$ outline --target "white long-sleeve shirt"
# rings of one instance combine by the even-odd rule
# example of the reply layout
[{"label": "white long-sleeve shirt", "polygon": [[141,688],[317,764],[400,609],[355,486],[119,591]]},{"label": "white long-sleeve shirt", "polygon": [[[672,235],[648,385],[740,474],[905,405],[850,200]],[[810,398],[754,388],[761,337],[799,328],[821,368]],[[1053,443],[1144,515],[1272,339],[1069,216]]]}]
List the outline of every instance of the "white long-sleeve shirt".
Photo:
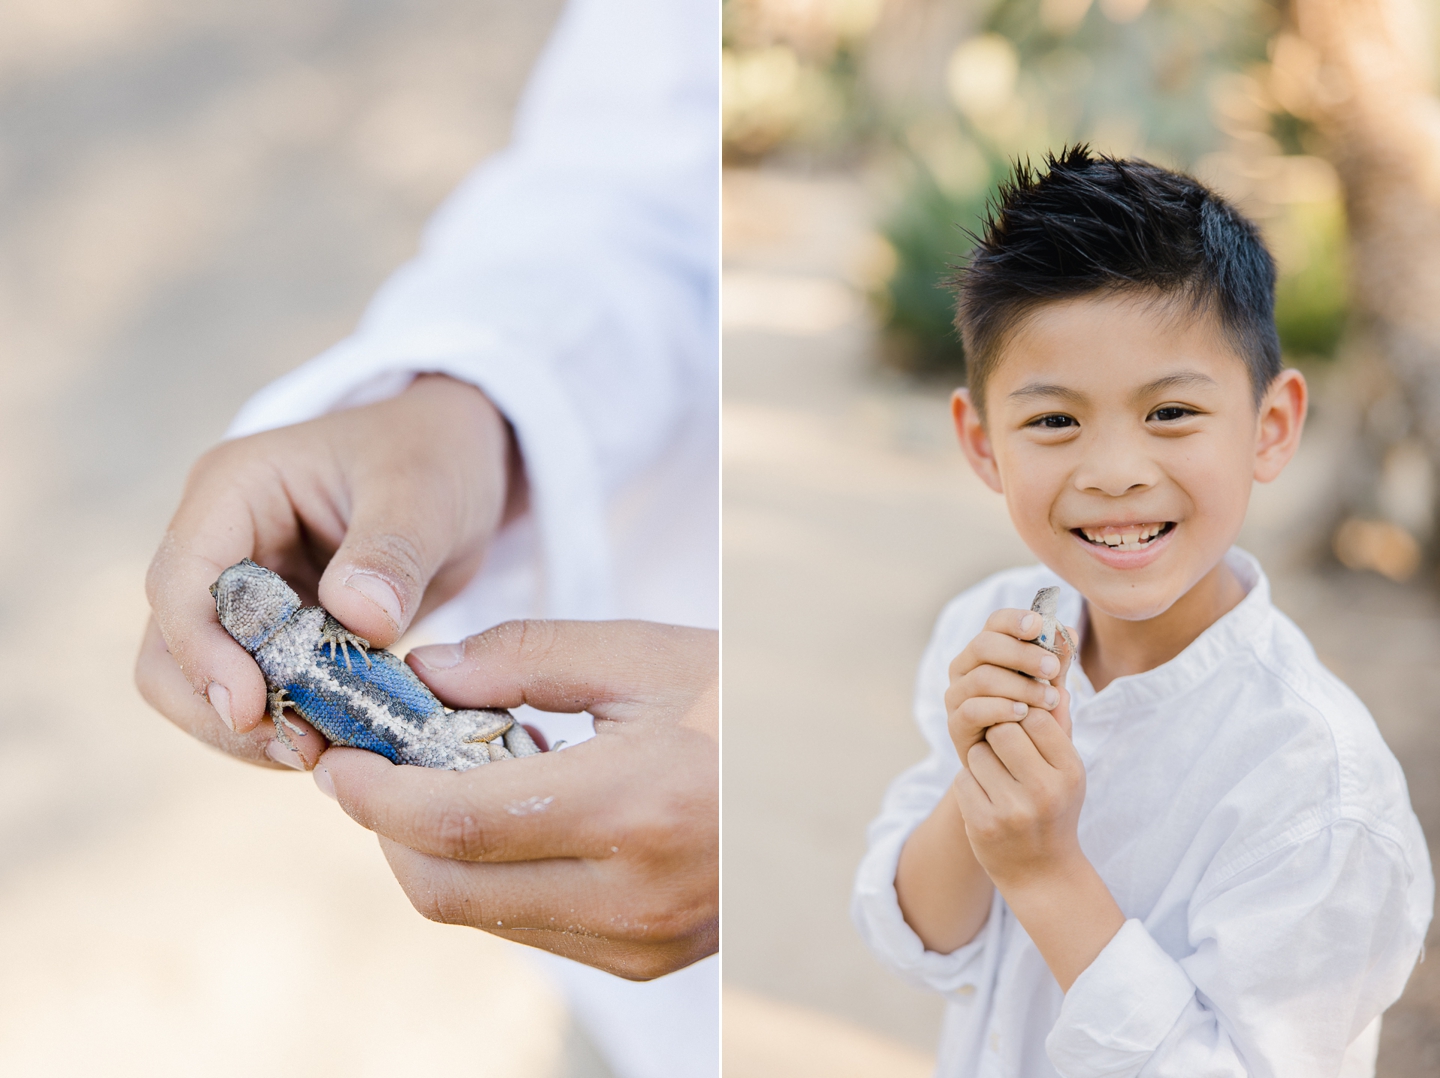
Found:
[{"label": "white long-sleeve shirt", "polygon": [[[483,163],[442,206],[427,227],[420,254],[383,285],[352,336],[257,394],[235,419],[230,436],[250,434],[393,396],[418,372],[442,372],[480,387],[512,424],[524,460],[532,510],[496,536],[475,579],[459,596],[429,616],[417,632],[432,640],[456,640],[510,618],[639,618],[713,628],[719,620],[718,450],[719,5],[711,0],[570,0],[526,88],[508,149]],[[619,1078],[715,1078],[718,1074],[718,964],[712,958],[651,983],[634,983],[536,952],[567,990],[572,1007]],[[584,716],[539,719],[552,738],[586,736]]]},{"label": "white long-sleeve shirt", "polygon": [[[890,786],[857,876],[852,914],[867,943],[891,968],[947,998],[937,1075],[966,1077],[1272,1076],[1373,1075],[1380,1015],[1400,994],[1418,955],[1432,911],[1433,885],[1426,844],[1410,805],[1404,776],[1363,704],[1319,662],[1301,631],[1271,605],[1268,583],[1253,557],[1233,549],[1227,560],[1249,594],[1175,659],[1143,674],[1118,678],[1096,694],[1077,662],[1068,673],[1074,742],[1087,770],[1087,791],[1078,826],[1079,843],[1128,918],[1121,930],[1065,994],[998,892],[977,938],[948,955],[929,952],[901,915],[893,885],[901,847],[946,792],[961,766],[945,725],[948,665],[998,608],[1028,609],[1037,588],[1061,582],[1043,566],[1002,572],[960,595],[941,614],[919,672],[914,712],[931,752]],[[1082,597],[1062,585],[1061,620],[1080,624]]]},{"label": "white long-sleeve shirt", "polygon": [[469,597],[431,620],[433,635],[462,629],[480,609],[493,621],[536,615],[587,618],[633,616],[711,627],[718,624],[718,398],[719,6],[704,0],[571,0],[536,67],[517,112],[511,146],[476,169],[432,217],[419,255],[382,286],[352,336],[255,395],[238,416],[229,434],[248,434],[394,395],[419,371],[446,373],[482,388],[514,427],[529,481],[532,513],[497,539]]}]

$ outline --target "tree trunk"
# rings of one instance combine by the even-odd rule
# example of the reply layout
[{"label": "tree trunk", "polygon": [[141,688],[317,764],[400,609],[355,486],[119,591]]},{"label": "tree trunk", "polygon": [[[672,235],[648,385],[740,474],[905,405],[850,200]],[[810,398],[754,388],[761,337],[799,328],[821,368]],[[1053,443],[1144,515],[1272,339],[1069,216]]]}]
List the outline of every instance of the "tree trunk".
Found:
[{"label": "tree trunk", "polygon": [[[1432,90],[1424,56],[1431,42],[1417,0],[1292,0],[1293,33],[1282,34],[1275,44],[1272,83],[1283,106],[1314,123],[1324,137],[1344,188],[1350,238],[1359,438],[1344,498],[1349,515],[1384,517],[1385,464],[1407,440],[1417,440],[1429,461],[1431,476],[1440,475],[1440,104]],[[1438,534],[1433,497],[1415,536],[1424,543]]]}]

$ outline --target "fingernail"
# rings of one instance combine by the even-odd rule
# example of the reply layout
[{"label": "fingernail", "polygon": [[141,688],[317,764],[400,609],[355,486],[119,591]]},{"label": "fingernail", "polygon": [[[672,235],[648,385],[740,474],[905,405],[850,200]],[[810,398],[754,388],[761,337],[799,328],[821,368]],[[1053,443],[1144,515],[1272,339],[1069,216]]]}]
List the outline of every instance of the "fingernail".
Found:
[{"label": "fingernail", "polygon": [[306,770],[303,758],[295,751],[287,747],[277,739],[269,742],[266,748],[266,755],[273,761],[300,771]]},{"label": "fingernail", "polygon": [[1045,696],[1045,707],[1047,710],[1055,707],[1059,701],[1059,693],[1055,688],[1051,687],[1046,689]]},{"label": "fingernail", "polygon": [[1058,658],[1052,655],[1047,655],[1041,661],[1040,668],[1043,676],[1050,677],[1058,674],[1060,667],[1060,662]]},{"label": "fingernail", "polygon": [[422,645],[411,650],[408,655],[413,656],[425,667],[438,670],[449,669],[458,665],[465,658],[463,645],[456,643]]},{"label": "fingernail", "polygon": [[1020,623],[1020,631],[1023,633],[1029,633],[1039,628],[1039,616],[1033,613],[1027,613],[1022,619]]},{"label": "fingernail", "polygon": [[1013,712],[1017,718],[1023,718],[1028,712],[1028,705],[1018,701],[1013,703]]},{"label": "fingernail", "polygon": [[207,689],[207,698],[226,727],[233,732],[234,728],[230,706],[230,695],[226,687],[213,681]]},{"label": "fingernail", "polygon": [[373,604],[398,628],[402,617],[402,605],[395,589],[388,581],[376,574],[363,571],[354,571],[344,581],[345,586],[356,591]]},{"label": "fingernail", "polygon": [[321,764],[316,766],[313,772],[314,781],[322,793],[333,800],[339,801],[332,778],[325,766]]}]

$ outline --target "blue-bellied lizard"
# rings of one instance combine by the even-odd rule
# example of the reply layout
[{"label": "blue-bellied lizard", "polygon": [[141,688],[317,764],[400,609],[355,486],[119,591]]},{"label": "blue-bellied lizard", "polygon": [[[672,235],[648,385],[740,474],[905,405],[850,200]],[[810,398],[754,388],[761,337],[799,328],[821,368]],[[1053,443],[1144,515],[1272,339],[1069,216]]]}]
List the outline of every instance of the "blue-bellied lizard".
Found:
[{"label": "blue-bellied lizard", "polygon": [[322,607],[303,607],[297,593],[277,574],[246,559],[225,570],[211,588],[222,627],[254,657],[265,677],[270,712],[280,741],[293,748],[287,729],[301,732],[283,713],[286,706],[295,710],[333,744],[372,750],[397,763],[464,771],[497,759],[532,755],[541,751],[525,729],[504,709],[448,711],[401,659],[386,650],[371,650],[367,641],[348,631]]}]

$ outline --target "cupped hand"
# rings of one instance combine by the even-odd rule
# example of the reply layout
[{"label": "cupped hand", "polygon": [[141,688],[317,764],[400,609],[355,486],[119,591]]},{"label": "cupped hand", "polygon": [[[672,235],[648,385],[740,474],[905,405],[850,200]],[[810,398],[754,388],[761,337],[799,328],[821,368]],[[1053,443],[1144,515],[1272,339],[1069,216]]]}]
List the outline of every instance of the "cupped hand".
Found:
[{"label": "cupped hand", "polygon": [[523,508],[524,485],[513,437],[504,419],[478,389],[443,376],[427,374],[391,400],[221,444],[203,456],[192,469],[184,494],[146,577],[152,616],[136,665],[136,684],[153,707],[194,736],[252,762],[311,768],[326,744],[308,727],[292,753],[278,741],[266,713],[265,680],[251,657],[220,627],[209,588],[225,568],[246,557],[280,573],[308,604],[318,601],[347,628],[381,648],[393,643],[416,617],[453,596],[472,578],[496,529]]},{"label": "cupped hand", "polygon": [[718,633],[642,622],[531,622],[508,623],[457,644],[416,648],[407,660],[442,701],[453,707],[533,707],[554,712],[588,711],[596,720],[596,737],[568,748],[457,773],[394,765],[380,755],[336,747],[325,752],[315,772],[317,782],[351,817],[377,833],[393,873],[418,911],[434,921],[468,925],[633,979],[651,979],[695,962],[718,949]]}]

